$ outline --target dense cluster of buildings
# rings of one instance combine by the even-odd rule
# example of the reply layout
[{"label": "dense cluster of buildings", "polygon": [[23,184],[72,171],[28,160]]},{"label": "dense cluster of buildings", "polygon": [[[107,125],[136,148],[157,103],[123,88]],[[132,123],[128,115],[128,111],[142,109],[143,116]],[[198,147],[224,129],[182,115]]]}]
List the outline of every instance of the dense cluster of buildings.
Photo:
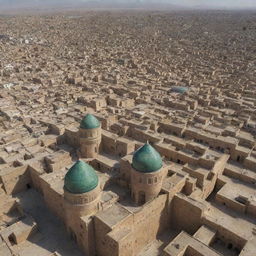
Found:
[{"label": "dense cluster of buildings", "polygon": [[[1,62],[0,70],[0,255],[9,256],[51,256],[55,255],[68,256],[157,256],[254,256],[256,252],[256,110],[255,72],[250,55],[253,50],[249,32],[253,19],[240,36],[228,29],[234,27],[236,17],[220,14],[195,16],[177,14],[171,17],[163,13],[111,14],[102,12],[101,16],[92,13],[82,16],[0,17],[6,21],[0,27],[9,33],[0,37]],[[216,16],[228,24],[215,30],[213,20]],[[64,238],[54,243],[54,237],[63,237],[57,230],[63,226],[70,242]],[[196,29],[190,28],[186,20],[191,20],[191,25],[200,26]],[[59,222],[51,217],[46,221],[41,216],[56,216]],[[184,32],[183,38],[178,32],[177,24]],[[50,222],[55,228],[43,228]],[[202,41],[208,42],[206,46],[196,44]],[[42,213],[40,204],[47,206]],[[175,22],[168,31],[167,25]],[[225,40],[224,31],[229,40]],[[203,47],[199,53],[197,47]],[[84,25],[86,29],[81,35]]]}]

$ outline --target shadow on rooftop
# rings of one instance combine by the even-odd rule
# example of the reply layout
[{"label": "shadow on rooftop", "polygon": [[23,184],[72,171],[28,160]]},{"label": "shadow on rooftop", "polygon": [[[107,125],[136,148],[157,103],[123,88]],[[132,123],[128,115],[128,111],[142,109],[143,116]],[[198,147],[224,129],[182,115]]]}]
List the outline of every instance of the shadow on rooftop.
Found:
[{"label": "shadow on rooftop", "polygon": [[[17,194],[16,196],[20,201],[20,203],[26,213],[33,217],[36,222],[38,226],[38,232],[28,238],[28,241],[35,245],[35,248],[31,248],[32,255],[35,249],[39,251],[41,246],[42,251],[49,251],[49,255],[51,253],[58,252],[62,256],[84,256],[84,254],[79,250],[77,245],[71,239],[66,231],[65,227],[61,220],[52,213],[50,211],[45,204],[41,195],[34,189],[31,189],[24,192]],[[24,256],[27,255],[29,249],[26,249],[26,253]],[[38,253],[38,255],[42,255],[42,253]]]}]

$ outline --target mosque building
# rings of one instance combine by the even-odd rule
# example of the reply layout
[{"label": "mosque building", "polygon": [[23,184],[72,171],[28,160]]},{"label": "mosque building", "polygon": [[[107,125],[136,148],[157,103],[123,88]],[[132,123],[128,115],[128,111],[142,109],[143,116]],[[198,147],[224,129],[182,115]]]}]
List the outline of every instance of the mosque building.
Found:
[{"label": "mosque building", "polygon": [[[62,220],[68,233],[85,254],[91,256],[136,256],[157,238],[169,232],[169,245],[165,244],[164,256],[181,255],[183,247],[178,248],[172,245],[183,242],[185,246],[191,246],[202,255],[216,255],[207,245],[199,241],[206,236],[210,239],[224,239],[241,251],[244,245],[243,240],[237,238],[232,231],[233,225],[224,230],[221,225],[216,226],[216,220],[206,214],[210,204],[202,203],[211,193],[215,187],[217,178],[223,171],[229,158],[227,154],[203,150],[192,143],[186,143],[187,150],[176,149],[163,142],[152,141],[152,136],[140,138],[133,140],[125,136],[120,136],[102,128],[100,120],[92,114],[86,114],[78,126],[76,121],[72,127],[65,127],[65,132],[59,139],[58,143],[62,143],[69,151],[60,150],[54,155],[46,159],[50,171],[42,173],[36,165],[31,165],[24,174],[23,183],[18,184],[25,186],[30,184],[41,193],[46,204],[50,210]],[[8,179],[8,174],[3,180],[7,189],[11,186],[15,187],[15,179]],[[170,239],[173,233],[179,234],[174,240]],[[222,194],[217,194],[217,200],[223,200]],[[214,231],[209,232],[209,228]],[[192,154],[193,149],[196,153]]]},{"label": "mosque building", "polygon": [[[69,169],[64,178],[64,194],[63,198],[64,202],[64,213],[65,211],[64,221],[68,231],[72,238],[90,255],[116,255],[115,251],[119,250],[118,255],[125,255],[124,251],[130,254],[129,243],[132,242],[128,239],[123,245],[120,241],[113,241],[117,238],[109,238],[108,232],[104,234],[105,231],[101,231],[105,224],[104,218],[108,217],[113,219],[122,217],[125,211],[129,220],[133,214],[129,212],[118,203],[106,207],[102,201],[102,195],[101,181],[98,175],[92,166],[84,161],[86,161],[99,155],[101,140],[101,125],[97,118],[91,114],[87,114],[82,120],[75,139],[78,143],[80,159]],[[128,172],[130,177],[131,204],[138,207],[142,206],[156,198],[159,194],[162,186],[163,180],[166,175],[167,170],[164,166],[162,159],[159,153],[147,142],[133,153],[132,158]],[[104,243],[107,239],[115,239],[108,244],[116,243],[116,246],[107,248],[109,245]],[[120,212],[116,211],[116,217],[104,212],[114,210],[118,208]],[[120,229],[112,228],[114,233]],[[81,234],[81,227],[86,227]],[[130,229],[129,236],[134,233]],[[91,239],[92,237],[97,238],[98,235],[100,239]],[[136,223],[130,223],[131,227]],[[109,218],[105,220],[109,223]],[[86,224],[83,222],[86,218]],[[138,248],[143,245],[143,240],[142,243]],[[80,237],[84,237],[83,241]],[[100,240],[103,239],[101,245]]]}]

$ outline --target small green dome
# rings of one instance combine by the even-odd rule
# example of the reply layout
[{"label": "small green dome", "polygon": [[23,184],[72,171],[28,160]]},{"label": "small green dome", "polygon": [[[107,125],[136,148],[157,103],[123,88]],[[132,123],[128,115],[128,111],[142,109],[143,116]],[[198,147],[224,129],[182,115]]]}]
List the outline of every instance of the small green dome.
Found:
[{"label": "small green dome", "polygon": [[132,161],[132,165],[134,169],[140,172],[148,173],[157,171],[158,170],[162,167],[162,159],[160,155],[150,144],[146,143],[145,145],[140,148],[134,153]]},{"label": "small green dome", "polygon": [[69,169],[69,170],[66,174],[64,180],[64,188],[69,192],[75,194],[79,194],[88,192],[92,190],[97,187],[98,183],[98,177],[94,169],[89,165],[83,161],[79,160]]},{"label": "small green dome", "polygon": [[97,118],[93,115],[91,114],[87,114],[82,120],[80,124],[80,128],[87,129],[92,129],[100,127],[100,123]]},{"label": "small green dome", "polygon": [[190,89],[187,87],[179,86],[175,86],[171,88],[170,91],[171,92],[178,93],[182,94],[188,91]]}]

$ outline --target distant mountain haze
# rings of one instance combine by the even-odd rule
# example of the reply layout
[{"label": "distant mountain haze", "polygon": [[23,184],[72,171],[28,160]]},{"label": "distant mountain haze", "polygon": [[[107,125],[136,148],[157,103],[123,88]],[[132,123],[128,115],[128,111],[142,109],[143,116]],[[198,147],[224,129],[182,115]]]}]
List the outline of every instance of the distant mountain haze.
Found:
[{"label": "distant mountain haze", "polygon": [[167,2],[164,0],[109,0],[0,0],[0,11],[4,8],[18,9],[21,8],[46,8],[54,6],[55,8],[58,7],[62,8],[63,7],[78,7],[82,6],[90,8],[105,8],[103,7],[112,8],[144,8],[151,7],[155,8],[160,7],[165,7],[174,8],[177,6]]},{"label": "distant mountain haze", "polygon": [[0,0],[0,7],[11,7],[15,8],[24,7],[35,7],[39,6],[42,7],[57,6],[61,7],[66,6],[77,6],[82,5],[90,7],[91,6],[99,7],[110,6],[114,7],[116,6],[133,7],[162,6],[170,5],[168,6],[173,7],[181,6],[179,7],[198,8],[231,8],[229,9],[238,8],[256,8],[256,0]]}]

